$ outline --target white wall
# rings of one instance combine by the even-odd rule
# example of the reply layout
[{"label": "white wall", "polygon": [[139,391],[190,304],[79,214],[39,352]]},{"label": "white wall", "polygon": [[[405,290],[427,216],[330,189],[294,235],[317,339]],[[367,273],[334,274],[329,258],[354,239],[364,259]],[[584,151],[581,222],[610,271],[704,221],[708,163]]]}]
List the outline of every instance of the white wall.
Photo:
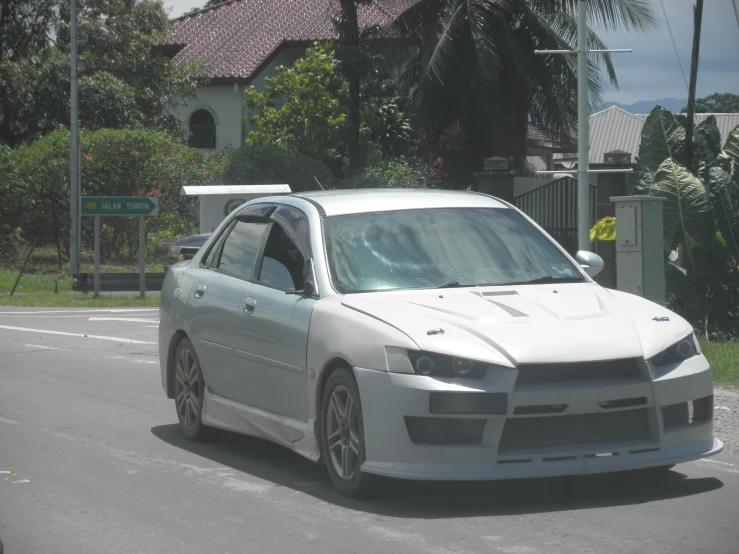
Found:
[{"label": "white wall", "polygon": [[[247,111],[243,105],[244,93],[247,87],[232,84],[230,85],[210,85],[199,88],[197,97],[186,105],[175,108],[170,113],[181,117],[185,129],[187,129],[191,114],[197,110],[203,108],[209,110],[214,116],[216,124],[216,150],[229,147],[240,148],[249,130],[245,128],[244,117]],[[264,77],[274,77],[276,68],[281,65],[290,66],[305,53],[305,48],[301,47],[290,48],[282,48],[263,70],[253,79],[249,86],[254,86],[257,91],[262,92],[264,88]]]}]

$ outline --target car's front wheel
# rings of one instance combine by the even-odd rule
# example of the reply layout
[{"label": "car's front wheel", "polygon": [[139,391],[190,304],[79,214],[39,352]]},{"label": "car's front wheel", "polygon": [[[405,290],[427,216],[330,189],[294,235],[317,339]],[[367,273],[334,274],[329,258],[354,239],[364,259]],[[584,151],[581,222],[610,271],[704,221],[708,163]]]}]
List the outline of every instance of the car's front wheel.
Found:
[{"label": "car's front wheel", "polygon": [[356,382],[350,372],[340,367],[332,373],[325,386],[322,403],[321,433],[324,456],[330,477],[336,489],[345,496],[357,497],[366,492],[370,476],[361,471],[361,466],[365,458],[364,433],[361,402]]},{"label": "car's front wheel", "polygon": [[191,440],[199,440],[204,438],[207,429],[202,422],[202,415],[205,385],[199,361],[190,339],[183,338],[178,345],[175,356],[175,405],[181,429],[187,438]]}]

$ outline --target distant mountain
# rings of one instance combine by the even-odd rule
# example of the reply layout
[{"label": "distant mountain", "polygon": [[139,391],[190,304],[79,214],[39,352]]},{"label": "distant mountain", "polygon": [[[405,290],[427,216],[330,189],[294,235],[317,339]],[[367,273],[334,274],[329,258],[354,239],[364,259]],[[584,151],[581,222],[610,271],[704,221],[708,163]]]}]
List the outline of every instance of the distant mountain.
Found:
[{"label": "distant mountain", "polygon": [[634,114],[648,114],[655,106],[659,105],[669,110],[674,113],[678,113],[687,106],[687,99],[669,98],[664,98],[656,100],[641,100],[629,105],[626,105],[615,102],[608,102],[596,108],[595,111],[600,111],[608,108],[612,106],[616,106]]}]

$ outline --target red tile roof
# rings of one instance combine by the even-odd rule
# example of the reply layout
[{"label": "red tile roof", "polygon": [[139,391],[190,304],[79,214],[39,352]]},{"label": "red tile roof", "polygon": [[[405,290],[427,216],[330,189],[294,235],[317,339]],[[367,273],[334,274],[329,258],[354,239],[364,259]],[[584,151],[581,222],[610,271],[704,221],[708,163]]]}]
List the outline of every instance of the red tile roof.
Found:
[{"label": "red tile roof", "polygon": [[[155,48],[176,52],[173,59],[175,63],[183,61],[202,61],[208,64],[208,78],[221,80],[248,81],[254,74],[284,43],[304,43],[321,40],[331,40],[337,38],[333,22],[340,12],[338,0],[230,0],[211,8],[200,10],[173,20],[173,32],[165,42],[156,44]],[[406,9],[414,4],[416,0],[376,0],[368,5],[358,5],[358,14],[360,25],[385,25],[391,22]]]}]

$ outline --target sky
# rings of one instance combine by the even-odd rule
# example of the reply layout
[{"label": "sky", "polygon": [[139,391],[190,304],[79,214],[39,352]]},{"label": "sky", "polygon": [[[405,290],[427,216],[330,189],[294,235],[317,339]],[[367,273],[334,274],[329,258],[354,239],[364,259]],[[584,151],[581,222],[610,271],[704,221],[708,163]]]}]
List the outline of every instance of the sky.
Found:
[{"label": "sky", "polygon": [[[657,26],[644,33],[619,31],[607,32],[595,28],[609,48],[633,48],[633,54],[612,54],[619,82],[619,88],[607,87],[602,100],[629,104],[642,100],[655,100],[663,98],[687,98],[688,94],[685,82],[689,80],[690,61],[692,48],[694,0],[662,0],[684,72],[684,80],[659,0],[651,0],[657,19]],[[706,0],[704,4],[699,69],[697,84],[697,96],[701,97],[717,92],[731,92],[739,95],[739,26],[731,0]],[[170,16],[176,17],[196,7],[203,6],[206,0],[162,0],[165,5],[171,8]]]}]

